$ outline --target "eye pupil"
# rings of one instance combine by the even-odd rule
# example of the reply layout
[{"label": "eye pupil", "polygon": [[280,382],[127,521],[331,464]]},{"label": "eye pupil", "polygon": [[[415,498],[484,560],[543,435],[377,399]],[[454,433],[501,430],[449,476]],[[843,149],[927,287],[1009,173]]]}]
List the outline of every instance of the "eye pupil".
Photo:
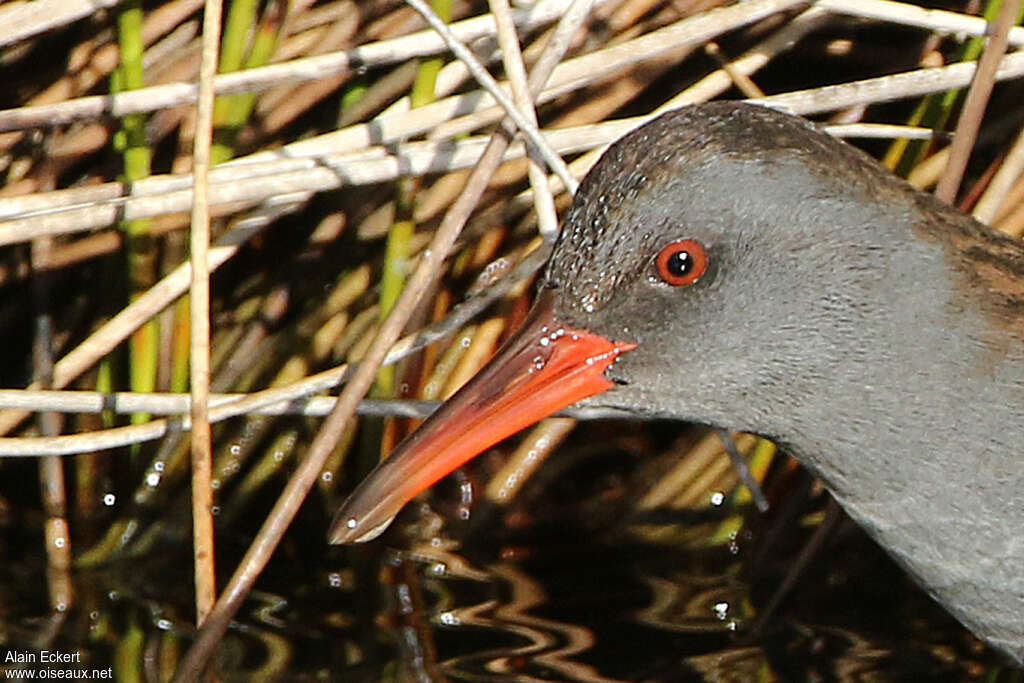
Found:
[{"label": "eye pupil", "polygon": [[682,277],[688,274],[693,268],[693,259],[690,253],[685,250],[680,250],[674,252],[669,258],[666,264],[667,270],[673,275],[677,277]]}]

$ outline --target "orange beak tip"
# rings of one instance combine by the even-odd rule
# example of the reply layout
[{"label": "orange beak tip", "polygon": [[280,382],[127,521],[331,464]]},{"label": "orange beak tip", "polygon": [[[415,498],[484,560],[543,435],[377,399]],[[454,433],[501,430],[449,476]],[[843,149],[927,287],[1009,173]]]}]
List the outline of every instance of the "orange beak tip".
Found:
[{"label": "orange beak tip", "polygon": [[328,534],[328,543],[334,545],[364,543],[375,539],[381,535],[395,518],[389,518],[381,522],[376,526],[368,530],[361,529],[357,517],[349,516],[341,519],[337,519],[333,522]]}]

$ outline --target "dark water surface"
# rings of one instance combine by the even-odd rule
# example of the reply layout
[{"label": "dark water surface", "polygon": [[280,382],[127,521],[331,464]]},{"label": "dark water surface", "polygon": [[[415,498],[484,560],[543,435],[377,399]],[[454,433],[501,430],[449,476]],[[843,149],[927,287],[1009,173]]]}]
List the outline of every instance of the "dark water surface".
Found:
[{"label": "dark water surface", "polygon": [[[826,517],[827,495],[783,458],[778,458],[767,481],[773,509],[763,516],[714,487],[687,506],[644,509],[635,492],[651,473],[603,428],[586,427],[571,447],[588,454],[552,461],[508,507],[454,503],[488,468],[488,460],[437,487],[431,508],[420,502],[409,507],[381,543],[336,549],[323,542],[331,506],[315,500],[308,502],[217,652],[220,680],[455,681],[640,681],[1021,680],[918,589],[855,525],[840,516],[778,607],[768,614],[779,587],[800,563],[800,554]],[[49,614],[44,575],[37,524],[20,526],[8,518],[4,563],[0,569],[3,638],[8,652],[55,650],[81,653],[82,667],[110,667],[118,680],[164,680],[192,641],[191,552],[184,512],[178,525],[142,521],[130,544],[104,564],[75,572],[77,604],[64,614]],[[218,531],[218,566],[223,586],[263,516],[255,511]]]}]

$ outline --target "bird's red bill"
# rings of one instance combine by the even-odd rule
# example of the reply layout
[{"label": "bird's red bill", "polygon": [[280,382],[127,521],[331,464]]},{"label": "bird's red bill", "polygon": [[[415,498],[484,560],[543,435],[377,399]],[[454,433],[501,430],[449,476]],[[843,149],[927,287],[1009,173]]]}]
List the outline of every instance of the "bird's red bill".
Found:
[{"label": "bird's red bill", "polygon": [[523,325],[480,372],[446,402],[364,480],[336,514],[329,532],[330,543],[349,543],[369,540],[379,535],[409,500],[490,446],[569,405],[611,388],[612,384],[603,373],[618,355],[635,347],[634,343],[614,342],[586,331],[560,327],[543,296]]}]

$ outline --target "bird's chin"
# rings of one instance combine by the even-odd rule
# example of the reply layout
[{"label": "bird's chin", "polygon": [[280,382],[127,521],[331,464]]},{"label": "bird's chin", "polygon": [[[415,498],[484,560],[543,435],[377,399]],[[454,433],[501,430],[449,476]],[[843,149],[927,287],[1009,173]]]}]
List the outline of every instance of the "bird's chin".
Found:
[{"label": "bird's chin", "polygon": [[[572,415],[580,419],[620,419],[653,418],[657,416],[647,414],[642,409],[638,410],[629,406],[605,400],[594,400],[600,397],[592,397],[580,401],[573,405],[571,411]],[[604,393],[613,393],[614,389]]]},{"label": "bird's chin", "polygon": [[703,422],[694,416],[679,413],[678,404],[674,405],[652,392],[646,392],[632,384],[623,384],[616,382],[616,386],[606,391],[578,402],[573,408],[580,417],[590,419],[668,419],[692,422]]}]

